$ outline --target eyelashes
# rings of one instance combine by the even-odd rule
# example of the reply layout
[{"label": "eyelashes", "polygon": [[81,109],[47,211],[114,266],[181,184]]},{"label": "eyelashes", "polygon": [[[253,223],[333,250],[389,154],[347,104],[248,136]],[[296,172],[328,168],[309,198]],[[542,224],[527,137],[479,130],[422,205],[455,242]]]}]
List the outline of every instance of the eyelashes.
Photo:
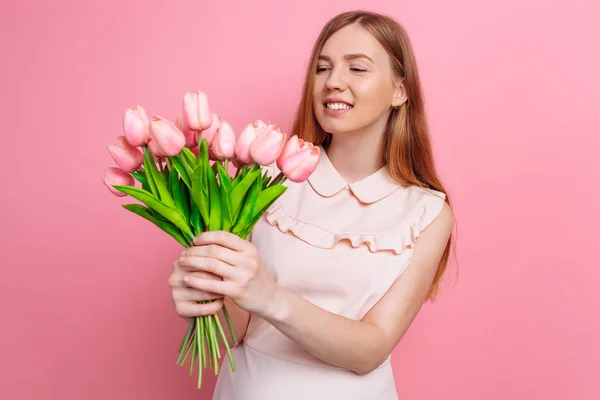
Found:
[{"label": "eyelashes", "polygon": [[[366,69],[358,68],[350,68],[350,72],[351,71],[355,73],[364,73],[368,71]],[[331,69],[332,68],[326,67],[317,67],[316,69],[316,73],[319,74]]]}]

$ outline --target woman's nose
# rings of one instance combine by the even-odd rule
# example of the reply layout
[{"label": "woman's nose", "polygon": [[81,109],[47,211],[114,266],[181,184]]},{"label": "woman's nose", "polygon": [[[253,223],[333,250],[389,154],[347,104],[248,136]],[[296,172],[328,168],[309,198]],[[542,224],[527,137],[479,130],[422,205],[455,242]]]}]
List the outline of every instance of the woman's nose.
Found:
[{"label": "woman's nose", "polygon": [[330,73],[328,78],[326,82],[326,88],[329,92],[336,89],[340,91],[345,91],[345,85],[342,73],[343,72],[338,69],[333,68]]}]

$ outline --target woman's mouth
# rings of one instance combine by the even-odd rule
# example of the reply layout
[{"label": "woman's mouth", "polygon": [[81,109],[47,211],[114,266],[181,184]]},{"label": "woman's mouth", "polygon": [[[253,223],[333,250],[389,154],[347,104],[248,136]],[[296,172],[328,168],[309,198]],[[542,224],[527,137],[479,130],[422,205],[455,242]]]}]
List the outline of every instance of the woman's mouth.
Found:
[{"label": "woman's mouth", "polygon": [[324,104],[326,111],[327,114],[334,115],[338,115],[343,114],[349,111],[353,108],[353,106],[349,104],[341,102],[325,102]]}]

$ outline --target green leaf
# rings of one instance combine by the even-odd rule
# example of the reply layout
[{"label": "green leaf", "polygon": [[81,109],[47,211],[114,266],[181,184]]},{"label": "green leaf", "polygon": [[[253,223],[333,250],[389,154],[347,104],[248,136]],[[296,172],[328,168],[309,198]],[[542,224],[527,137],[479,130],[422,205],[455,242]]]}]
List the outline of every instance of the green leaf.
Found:
[{"label": "green leaf", "polygon": [[190,223],[193,229],[194,234],[194,238],[202,232],[204,232],[204,227],[198,208],[194,206],[193,205],[191,210],[190,217]]},{"label": "green leaf", "polygon": [[174,199],[175,204],[178,210],[182,212],[185,217],[186,221],[189,221],[189,212],[190,214],[189,206],[186,206],[185,202],[183,197],[182,186],[186,186],[180,183],[177,171],[172,169],[170,176],[170,189]]},{"label": "green leaf", "polygon": [[[256,206],[254,211],[253,216],[248,223],[246,228],[240,235],[241,238],[246,239],[247,237],[252,231],[254,227],[264,213],[277,199],[280,195],[275,196],[270,196],[271,200],[263,206],[259,205]],[[287,189],[287,187],[283,187],[283,192]],[[281,187],[283,186],[273,186],[276,187]]]},{"label": "green leaf", "polygon": [[186,220],[184,215],[178,210],[169,206],[157,199],[149,193],[141,189],[129,186],[125,186],[115,185],[114,188],[140,201],[150,208],[161,214],[161,215],[167,219],[177,227],[187,236],[192,239],[193,235]]},{"label": "green leaf", "polygon": [[238,219],[241,208],[247,193],[252,184],[260,178],[261,169],[251,169],[249,173],[233,188],[230,195],[230,199],[232,208],[231,216],[232,221],[236,221]]},{"label": "green leaf", "polygon": [[265,188],[266,188],[269,183],[271,179],[271,177],[268,172],[266,169],[262,177],[262,187]]},{"label": "green leaf", "polygon": [[220,186],[219,184],[221,202],[222,220],[222,225],[221,229],[229,232],[232,226],[232,208],[230,194],[232,189],[231,184],[231,178],[220,163],[216,162],[219,179]]},{"label": "green leaf", "polygon": [[223,186],[227,192],[227,193],[231,193],[233,187],[232,184],[232,180],[228,173],[220,162],[216,162],[217,167],[217,173],[219,177],[219,182],[220,186]]},{"label": "green leaf", "polygon": [[[165,204],[171,207],[175,207],[174,201],[168,189],[167,184],[167,179],[163,172],[160,172],[155,165],[153,157],[149,149],[146,146],[145,150],[146,154],[145,162],[146,174],[147,178],[153,182],[151,186],[153,196],[157,198]],[[152,189],[153,184],[155,189]]]},{"label": "green leaf", "polygon": [[140,182],[142,186],[142,189],[147,190],[145,191],[151,192],[151,190],[144,170],[140,169],[140,170],[131,173],[138,182]]},{"label": "green leaf", "polygon": [[184,182],[188,187],[191,187],[191,183],[192,169],[185,158],[180,153],[170,158],[173,164],[174,169],[176,169],[179,174]]},{"label": "green leaf", "polygon": [[255,178],[250,188],[239,213],[239,218],[236,219],[234,227],[231,232],[239,236],[245,230],[248,223],[253,214],[258,194],[261,188],[261,181],[259,176],[255,176]]},{"label": "green leaf", "polygon": [[247,165],[243,165],[242,169],[232,182],[232,188],[234,188],[247,174],[249,170]]},{"label": "green leaf", "polygon": [[208,192],[207,188],[203,185],[205,170],[204,162],[200,162],[193,171],[192,180],[191,195],[193,202],[198,209],[205,226],[208,226],[210,218]]},{"label": "green leaf", "polygon": [[216,179],[216,175],[211,172],[208,172],[209,189],[210,205],[209,230],[211,231],[220,230],[222,225],[222,218],[220,192]]},{"label": "green leaf", "polygon": [[193,152],[188,148],[184,146],[181,153],[185,158],[187,162],[190,167],[190,169],[192,169],[196,166],[197,162],[197,159]]},{"label": "green leaf", "polygon": [[189,220],[191,212],[191,208],[192,206],[190,203],[190,193],[188,187],[180,181],[179,186],[180,192],[180,196],[182,200],[182,207],[186,210],[184,214],[185,214],[187,219]]},{"label": "green leaf", "polygon": [[144,155],[144,165],[146,172],[146,177],[151,194],[156,197],[159,197],[159,193],[155,184],[153,175],[151,172],[152,167],[156,168],[153,156],[147,145],[144,145],[142,148]]},{"label": "green leaf", "polygon": [[126,209],[142,217],[151,222],[165,232],[171,236],[181,244],[185,247],[189,247],[189,244],[184,237],[179,229],[171,223],[158,220],[149,213],[147,208],[138,204],[123,204],[122,206]]}]

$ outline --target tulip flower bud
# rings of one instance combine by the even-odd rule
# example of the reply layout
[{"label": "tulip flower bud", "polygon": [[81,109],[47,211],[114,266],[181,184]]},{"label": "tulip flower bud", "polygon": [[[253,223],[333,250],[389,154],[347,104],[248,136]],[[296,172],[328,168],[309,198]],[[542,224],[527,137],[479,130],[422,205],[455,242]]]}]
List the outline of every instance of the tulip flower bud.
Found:
[{"label": "tulip flower bud", "polygon": [[184,122],[183,115],[179,115],[176,120],[175,124],[179,130],[183,133],[186,141],[185,147],[191,148],[197,145],[197,138],[198,132],[193,130],[189,129]]},{"label": "tulip flower bud", "polygon": [[154,116],[150,122],[149,128],[151,139],[162,154],[166,156],[173,156],[178,154],[182,150],[186,143],[186,140],[184,135],[173,122],[159,116]]},{"label": "tulip flower bud", "polygon": [[127,195],[119,191],[114,188],[113,185],[120,186],[135,186],[135,181],[132,175],[124,171],[119,168],[114,167],[110,167],[105,169],[102,181],[106,185],[110,192],[119,197],[123,197]]},{"label": "tulip flower bud", "polygon": [[280,131],[277,125],[270,125],[261,129],[261,132],[258,133],[250,148],[250,154],[253,160],[258,164],[263,166],[270,165],[277,160],[283,148],[286,139],[286,135]]},{"label": "tulip flower bud", "polygon": [[212,114],[209,109],[207,96],[205,93],[201,92],[194,93],[186,92],[184,96],[183,107],[183,119],[186,125],[189,129],[197,131],[206,129],[211,125],[212,119]]},{"label": "tulip flower bud", "polygon": [[212,144],[212,149],[213,153],[217,160],[221,160],[230,159],[234,157],[235,153],[236,139],[237,139],[234,131],[227,121],[221,121],[220,126],[215,135],[214,140]]},{"label": "tulip flower bud", "polygon": [[125,136],[118,136],[116,140],[110,145],[108,147],[109,152],[117,165],[126,172],[135,171],[143,164],[144,159],[142,151],[128,143]]},{"label": "tulip flower bud", "polygon": [[252,158],[250,154],[250,148],[252,144],[256,138],[257,134],[257,129],[256,125],[252,124],[248,124],[242,132],[239,137],[236,144],[235,150],[236,160],[237,158],[236,167],[240,164],[249,164],[253,162]]},{"label": "tulip flower bud", "polygon": [[211,123],[209,127],[201,131],[201,139],[206,139],[209,148],[211,147],[215,136],[221,124],[220,118],[217,114],[213,113]]},{"label": "tulip flower bud", "polygon": [[138,105],[134,108],[126,108],[123,113],[123,127],[125,138],[130,145],[140,147],[147,143],[150,138],[148,127],[149,123],[148,117],[143,107]]},{"label": "tulip flower bud", "polygon": [[294,135],[288,141],[277,161],[277,166],[287,179],[294,182],[301,182],[307,179],[316,168],[319,162],[320,156],[320,148],[309,142],[306,142]]}]

